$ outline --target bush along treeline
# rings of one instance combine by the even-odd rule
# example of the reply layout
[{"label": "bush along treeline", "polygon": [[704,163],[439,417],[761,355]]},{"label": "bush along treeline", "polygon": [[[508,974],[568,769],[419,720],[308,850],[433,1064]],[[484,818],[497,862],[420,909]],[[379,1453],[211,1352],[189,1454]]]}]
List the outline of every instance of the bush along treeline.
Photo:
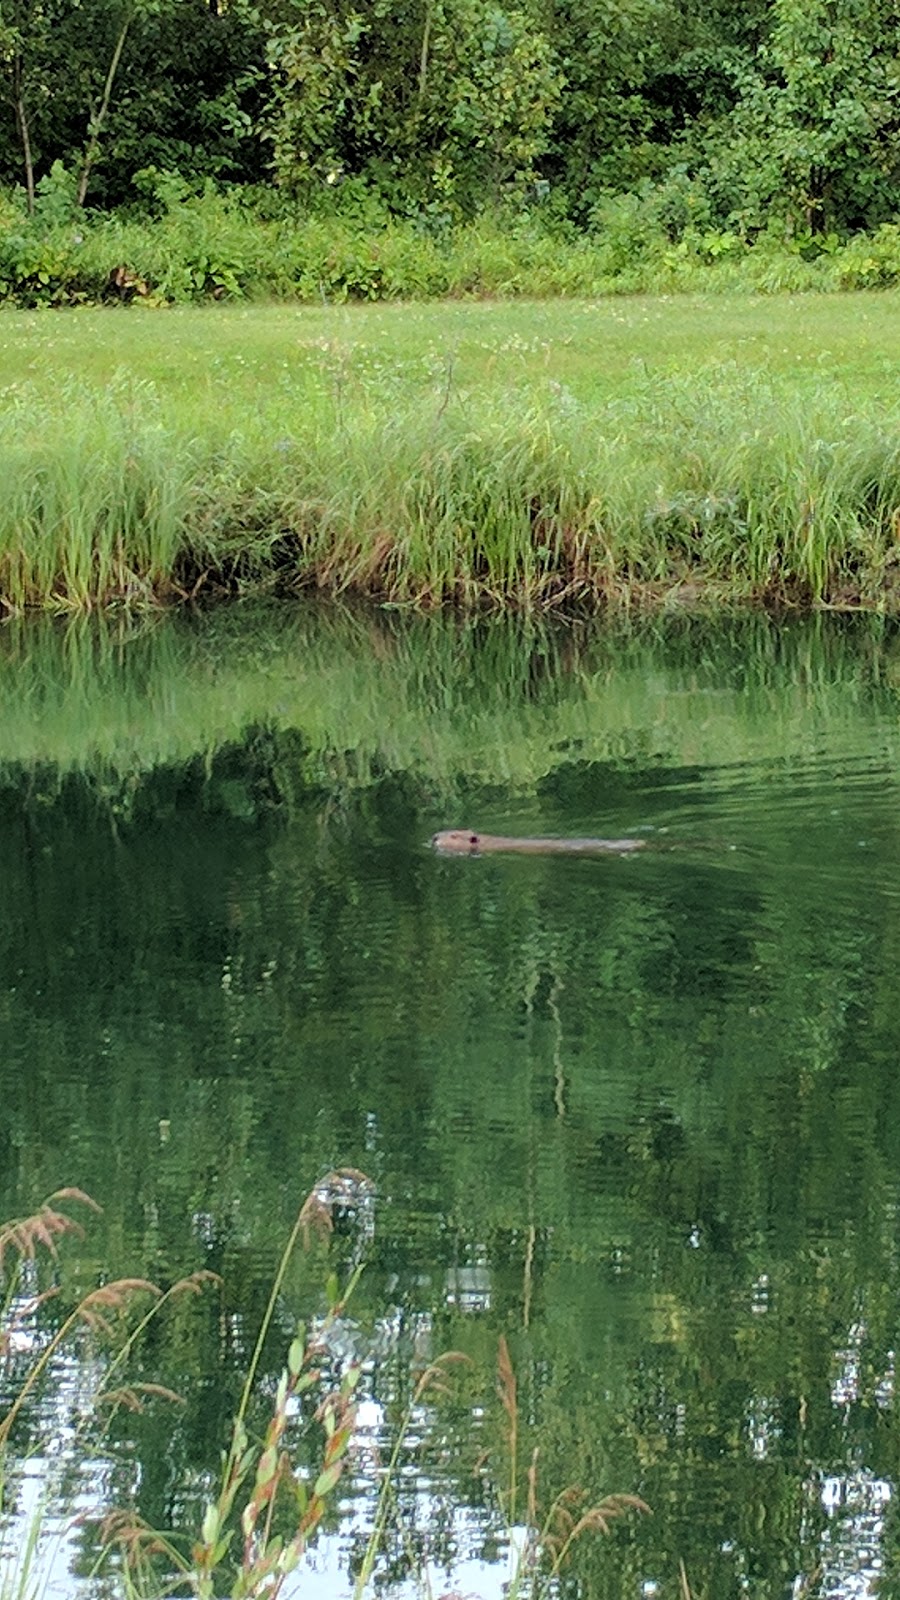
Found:
[{"label": "bush along treeline", "polygon": [[413,219],[384,214],[378,219],[314,212],[294,217],[261,217],[242,189],[222,192],[208,180],[199,194],[176,174],[156,175],[154,193],[164,197],[153,219],[122,211],[73,213],[71,175],[58,165],[38,184],[34,214],[28,215],[22,194],[0,195],[0,304],[29,307],[105,303],[153,306],[210,299],[281,298],[320,304],[336,301],[481,296],[501,298],[648,292],[669,293],[693,288],[771,292],[889,287],[900,282],[900,225],[891,222],[841,241],[782,240],[769,230],[749,245],[730,231],[686,229],[674,240],[655,221],[652,208],[633,196],[611,197],[601,226],[587,234],[528,213],[485,212],[435,235]]},{"label": "bush along treeline", "polygon": [[517,0],[50,0],[0,0],[0,293],[19,301],[285,293],[315,296],[630,289],[680,283],[698,268],[716,267],[722,280],[745,271],[758,287],[890,284],[900,276],[900,81],[894,0]]}]

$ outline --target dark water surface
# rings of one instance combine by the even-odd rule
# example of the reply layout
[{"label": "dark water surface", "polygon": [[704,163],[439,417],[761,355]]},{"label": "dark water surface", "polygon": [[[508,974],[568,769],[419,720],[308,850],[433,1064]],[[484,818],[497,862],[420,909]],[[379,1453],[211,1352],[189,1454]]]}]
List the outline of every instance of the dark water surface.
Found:
[{"label": "dark water surface", "polygon": [[[475,1458],[492,1448],[498,1478],[506,1473],[494,1371],[502,1333],[518,1373],[523,1473],[536,1446],[544,1498],[568,1484],[642,1494],[654,1513],[581,1545],[570,1573],[586,1597],[679,1596],[681,1560],[696,1597],[829,1595],[900,1594],[899,1432],[894,1373],[900,1308],[900,856],[900,635],[883,623],[671,620],[627,628],[421,621],[290,607],[98,630],[35,624],[0,631],[0,1217],[21,1215],[60,1184],[79,1184],[104,1207],[70,1260],[62,1302],[103,1275],[145,1275],[164,1285],[203,1265],[223,1283],[160,1319],[141,1348],[138,1375],[172,1386],[186,1402],[115,1417],[107,1441],[66,1451],[92,1367],[68,1355],[22,1423],[16,1444],[35,1450],[12,1497],[21,1517],[58,1478],[67,1512],[134,1504],[152,1525],[197,1530],[278,1256],[304,1193],[333,1165],[362,1168],[374,1187],[339,1220],[331,1261],[367,1263],[332,1356],[363,1358],[365,1398],[341,1527],[329,1531],[295,1593],[330,1600],[347,1593],[378,1483],[375,1448],[390,1449],[415,1362],[452,1348],[470,1354],[451,1401],[418,1408],[396,1481],[406,1532],[391,1531],[381,1571],[389,1590],[428,1559],[435,1588],[495,1600],[508,1573],[504,1521]],[[436,858],[426,844],[434,829],[463,825],[501,833],[646,835],[650,847],[634,859]],[[291,1269],[263,1365],[276,1375],[296,1317],[322,1310],[323,1256],[314,1250]],[[91,1565],[94,1534],[79,1524],[48,1555],[51,1582],[65,1593]]]}]

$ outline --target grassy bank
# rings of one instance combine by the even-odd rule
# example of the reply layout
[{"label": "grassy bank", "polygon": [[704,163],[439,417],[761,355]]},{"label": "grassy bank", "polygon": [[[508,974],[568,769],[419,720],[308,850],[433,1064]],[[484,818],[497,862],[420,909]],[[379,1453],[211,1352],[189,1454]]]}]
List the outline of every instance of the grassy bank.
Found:
[{"label": "grassy bank", "polygon": [[228,308],[140,315],[84,311],[66,319],[10,312],[0,323],[0,477],[8,488],[0,510],[0,598],[7,611],[38,605],[72,608],[233,592],[256,586],[361,593],[398,604],[592,605],[678,598],[896,609],[900,601],[900,413],[889,350],[898,348],[900,298],[882,296],[764,300],[709,298],[430,307]]}]

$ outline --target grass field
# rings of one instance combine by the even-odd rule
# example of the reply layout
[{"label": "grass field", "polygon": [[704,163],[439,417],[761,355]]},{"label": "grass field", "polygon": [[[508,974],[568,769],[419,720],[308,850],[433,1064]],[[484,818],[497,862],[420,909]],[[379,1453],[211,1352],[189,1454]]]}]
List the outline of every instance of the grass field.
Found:
[{"label": "grass field", "polygon": [[214,305],[146,310],[141,307],[0,313],[0,390],[6,403],[22,387],[50,396],[71,379],[99,387],[124,374],[153,384],[166,404],[186,399],[199,418],[206,404],[258,408],[293,396],[301,400],[334,381],[340,369],[372,393],[403,393],[408,399],[431,390],[451,359],[455,384],[501,395],[508,386],[530,385],[536,394],[549,382],[565,383],[583,400],[609,400],[655,376],[713,374],[726,363],[783,383],[789,395],[802,386],[837,385],[860,400],[894,401],[900,364],[900,292],[821,296],[696,296],[616,298],[598,301],[486,301],[421,304],[356,304],[323,307]]},{"label": "grass field", "polygon": [[675,595],[894,608],[900,589],[900,396],[900,294],[888,293],[802,297],[700,296],[574,301],[90,310],[0,313],[0,595],[9,610],[33,604],[75,607],[263,583],[363,592],[401,602],[589,603]]}]

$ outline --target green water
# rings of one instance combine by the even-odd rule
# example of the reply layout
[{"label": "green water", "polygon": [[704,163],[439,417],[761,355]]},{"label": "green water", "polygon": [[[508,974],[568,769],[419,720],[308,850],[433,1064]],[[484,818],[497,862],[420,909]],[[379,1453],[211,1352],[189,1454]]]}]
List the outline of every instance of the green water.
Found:
[{"label": "green water", "polygon": [[[164,1285],[203,1265],[223,1281],[159,1322],[141,1350],[139,1372],[180,1392],[184,1406],[149,1405],[64,1470],[53,1592],[70,1593],[93,1559],[90,1525],[67,1531],[69,1513],[132,1503],[153,1525],[197,1528],[281,1246],[309,1186],[336,1164],[363,1169],[373,1193],[341,1217],[330,1255],[340,1268],[367,1261],[332,1359],[363,1358],[365,1406],[341,1512],[294,1594],[329,1600],[345,1595],[378,1479],[373,1446],[388,1447],[414,1362],[453,1347],[470,1354],[452,1400],[418,1412],[398,1483],[407,1533],[391,1531],[382,1574],[404,1594],[409,1565],[433,1561],[434,1589],[498,1598],[506,1575],[503,1521],[473,1461],[489,1446],[502,1461],[494,1369],[503,1333],[518,1371],[523,1464],[537,1445],[544,1494],[570,1484],[642,1494],[654,1514],[581,1545],[570,1572],[586,1597],[678,1596],[681,1559],[695,1596],[795,1596],[816,1571],[820,1595],[900,1594],[899,1426],[893,1385],[899,1311],[900,636],[886,624],[666,621],[627,627],[479,624],[307,609],[233,609],[206,617],[104,627],[8,626],[0,635],[0,1217],[21,1214],[60,1184],[80,1184],[104,1209],[68,1253],[77,1290],[107,1274],[144,1274]],[[434,829],[460,825],[507,833],[646,835],[649,848],[634,859],[436,858],[426,843]],[[20,1515],[53,1476],[53,1451],[82,1378],[70,1359],[27,1414],[16,1442],[35,1451],[15,1492]],[[290,1272],[264,1366],[277,1373],[294,1318],[321,1308],[322,1256],[313,1252]]]}]

